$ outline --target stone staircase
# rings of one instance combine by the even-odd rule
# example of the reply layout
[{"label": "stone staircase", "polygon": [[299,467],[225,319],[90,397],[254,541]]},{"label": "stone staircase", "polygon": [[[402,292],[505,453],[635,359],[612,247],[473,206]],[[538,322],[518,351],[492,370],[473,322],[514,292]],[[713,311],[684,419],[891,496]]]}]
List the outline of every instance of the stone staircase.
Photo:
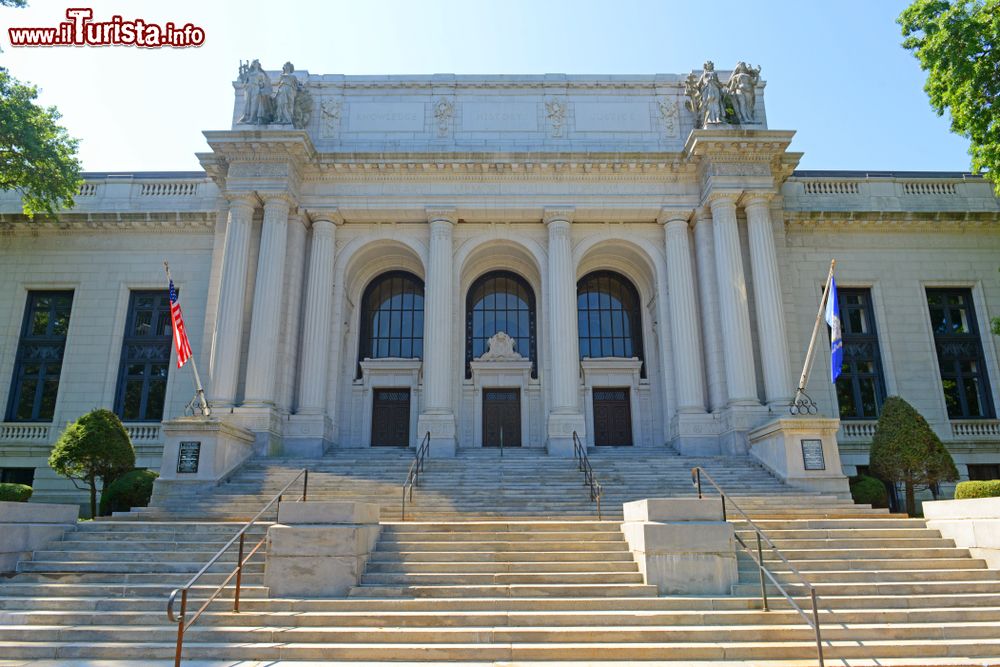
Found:
[{"label": "stone staircase", "polygon": [[[186,659],[351,662],[584,662],[737,665],[815,665],[814,633],[775,588],[769,587],[771,612],[761,611],[758,572],[748,556],[739,555],[740,578],[731,595],[658,597],[653,587],[644,585],[615,521],[597,521],[578,474],[568,462],[508,450],[501,464],[491,452],[432,462],[415,497],[421,521],[383,521],[383,532],[361,583],[346,598],[325,600],[269,599],[262,585],[263,554],[256,555],[245,573],[240,615],[220,600],[188,631],[184,652]],[[1000,575],[916,519],[901,518],[850,505],[842,499],[788,489],[746,460],[699,461],[727,489],[745,489],[738,501],[819,592],[827,665],[1000,665]],[[208,497],[140,513],[130,520],[86,522],[20,565],[21,573],[0,583],[0,660],[48,659],[76,666],[92,659],[147,665],[172,658],[176,628],[165,620],[168,591],[186,581],[240,526],[218,519],[256,509],[292,475],[299,462],[254,462]],[[606,509],[620,514],[620,501],[649,496],[692,495],[687,470],[694,460],[670,454],[596,452],[591,461],[607,488]],[[325,460],[310,479],[310,498],[383,498],[395,506],[408,459],[398,453],[376,454],[377,464],[360,465],[354,477],[346,461],[362,461],[362,453]],[[774,555],[764,554],[768,565],[802,608],[810,609],[806,590]],[[233,567],[235,555],[227,555],[192,593],[192,607]],[[735,528],[749,541],[753,533],[740,521]],[[200,508],[221,504],[196,520]]]}]

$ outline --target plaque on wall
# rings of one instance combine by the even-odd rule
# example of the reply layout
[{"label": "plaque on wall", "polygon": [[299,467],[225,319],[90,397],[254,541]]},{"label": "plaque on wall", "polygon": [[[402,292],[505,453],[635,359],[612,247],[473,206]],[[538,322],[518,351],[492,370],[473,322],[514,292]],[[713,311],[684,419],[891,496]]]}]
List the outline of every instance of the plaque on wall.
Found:
[{"label": "plaque on wall", "polygon": [[804,468],[806,470],[825,470],[825,463],[822,440],[818,439],[802,439],[801,444]]},{"label": "plaque on wall", "polygon": [[181,441],[179,444],[177,466],[177,473],[197,473],[199,464],[201,441]]}]

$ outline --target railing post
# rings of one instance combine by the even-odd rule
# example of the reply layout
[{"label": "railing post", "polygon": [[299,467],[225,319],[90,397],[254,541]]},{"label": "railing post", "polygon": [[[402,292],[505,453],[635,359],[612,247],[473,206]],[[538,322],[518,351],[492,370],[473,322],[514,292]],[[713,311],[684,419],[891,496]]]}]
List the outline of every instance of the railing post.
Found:
[{"label": "railing post", "polygon": [[308,469],[305,469],[304,472],[303,491],[302,500],[304,503],[307,499],[308,481]]},{"label": "railing post", "polygon": [[720,497],[722,504],[722,518],[723,522],[727,521],[726,506],[726,501],[725,496],[720,492]]},{"label": "railing post", "polygon": [[702,491],[700,473],[700,468],[695,468],[695,473],[698,498],[702,500]]},{"label": "railing post", "polygon": [[760,532],[756,532],[757,549],[759,570],[760,584],[762,599],[763,611],[769,611],[768,604],[764,571],[764,565],[762,551],[762,542]]},{"label": "railing post", "polygon": [[184,633],[187,598],[188,589],[184,588],[181,593],[181,601],[180,614],[178,618],[178,625],[175,655],[175,667],[180,667]]},{"label": "railing post", "polygon": [[815,633],[819,667],[824,667],[824,660],[820,625],[816,592],[814,587],[810,587]]},{"label": "railing post", "polygon": [[234,597],[234,613],[239,613],[239,606],[241,587],[241,583],[243,567],[243,561],[245,538],[245,532],[240,535],[237,566],[235,590]]},{"label": "railing post", "polygon": [[402,489],[401,512],[401,521],[405,521],[405,516],[406,494],[406,488],[405,483]]},{"label": "railing post", "polygon": [[501,426],[499,434],[500,442],[500,458],[503,458],[504,453],[503,430],[502,426]]}]

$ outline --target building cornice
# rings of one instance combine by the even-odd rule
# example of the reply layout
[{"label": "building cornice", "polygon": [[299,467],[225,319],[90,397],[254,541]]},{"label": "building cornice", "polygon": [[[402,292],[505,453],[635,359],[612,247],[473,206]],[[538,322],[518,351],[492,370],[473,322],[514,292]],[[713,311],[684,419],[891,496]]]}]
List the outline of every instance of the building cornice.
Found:
[{"label": "building cornice", "polygon": [[813,211],[783,210],[782,214],[786,226],[791,228],[810,229],[833,228],[854,231],[911,231],[915,230],[954,231],[959,229],[992,228],[1000,227],[1000,212],[996,211]]},{"label": "building cornice", "polygon": [[182,212],[170,213],[154,212],[146,213],[124,212],[98,213],[60,213],[56,218],[40,216],[30,219],[21,214],[0,214],[0,232],[17,234],[56,233],[63,231],[86,231],[103,232],[126,231],[163,232],[204,232],[214,230],[218,214],[212,210],[204,212]]}]

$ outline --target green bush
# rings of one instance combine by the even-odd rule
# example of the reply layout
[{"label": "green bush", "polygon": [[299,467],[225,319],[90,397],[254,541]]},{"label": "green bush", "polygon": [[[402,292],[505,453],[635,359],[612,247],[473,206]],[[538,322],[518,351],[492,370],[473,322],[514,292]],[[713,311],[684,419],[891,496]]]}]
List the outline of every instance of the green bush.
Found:
[{"label": "green bush", "polygon": [[58,474],[68,478],[76,484],[81,481],[90,492],[90,517],[97,516],[97,480],[100,479],[102,491],[119,476],[135,467],[135,452],[127,432],[118,417],[111,411],[104,409],[96,409],[68,425],[53,448],[49,461],[50,467]]},{"label": "green bush", "polygon": [[17,502],[27,502],[33,493],[33,488],[27,485],[10,483],[0,483],[0,501]]},{"label": "green bush", "polygon": [[911,517],[916,515],[915,490],[932,486],[941,482],[958,480],[958,473],[951,455],[923,417],[909,403],[897,396],[890,396],[884,402],[872,441],[869,456],[871,471],[879,477],[894,484],[901,483],[905,486],[906,511]]},{"label": "green bush", "polygon": [[1000,497],[1000,480],[990,480],[988,481],[968,481],[959,483],[955,490],[954,499],[967,499]]},{"label": "green bush", "polygon": [[876,478],[865,475],[860,475],[853,479],[850,486],[851,495],[856,504],[867,504],[877,508],[884,508],[888,507],[888,492],[883,482]]},{"label": "green bush", "polygon": [[100,506],[100,514],[105,516],[115,512],[125,512],[134,507],[147,507],[152,493],[154,480],[159,476],[156,472],[143,469],[137,469],[124,474],[109,485],[101,495]]}]

